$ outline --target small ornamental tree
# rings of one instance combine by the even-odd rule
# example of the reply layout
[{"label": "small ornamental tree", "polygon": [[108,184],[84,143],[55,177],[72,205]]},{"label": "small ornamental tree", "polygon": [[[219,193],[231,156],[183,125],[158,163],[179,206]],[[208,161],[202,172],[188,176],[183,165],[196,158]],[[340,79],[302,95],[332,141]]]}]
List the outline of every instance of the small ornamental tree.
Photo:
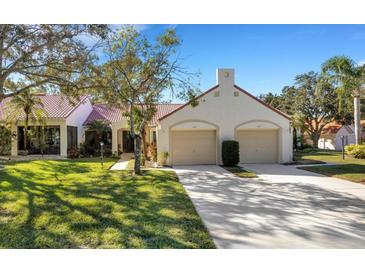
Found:
[{"label": "small ornamental tree", "polygon": [[239,162],[239,144],[237,141],[231,140],[227,140],[222,142],[222,159],[224,166],[236,166]]},{"label": "small ornamental tree", "polygon": [[[135,163],[134,170],[136,174],[141,174],[141,155],[142,141],[145,127],[148,123],[151,113],[155,110],[156,104],[161,103],[166,92],[183,99],[192,99],[197,92],[191,86],[192,78],[195,78],[195,74],[187,71],[181,64],[182,60],[179,56],[177,50],[180,44],[180,40],[173,29],[168,29],[154,41],[148,38],[131,26],[126,26],[109,38],[107,43],[105,63],[95,70],[95,80],[100,88],[96,94],[110,104],[120,108],[124,111],[128,113],[129,119],[130,134],[135,142]],[[138,112],[136,116],[136,108]]]}]

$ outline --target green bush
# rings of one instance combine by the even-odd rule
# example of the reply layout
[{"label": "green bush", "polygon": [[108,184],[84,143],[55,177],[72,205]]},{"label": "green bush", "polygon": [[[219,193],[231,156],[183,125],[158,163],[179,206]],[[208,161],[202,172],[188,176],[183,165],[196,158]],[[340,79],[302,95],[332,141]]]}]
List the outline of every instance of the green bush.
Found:
[{"label": "green bush", "polygon": [[239,162],[239,144],[237,141],[231,140],[227,140],[222,142],[222,160],[224,165],[227,166],[236,166]]},{"label": "green bush", "polygon": [[353,151],[355,150],[356,146],[355,144],[353,144],[345,146],[345,150],[346,154],[351,155],[353,155]]},{"label": "green bush", "polygon": [[365,159],[365,144],[357,145],[351,144],[353,145],[347,145],[345,148],[346,153],[353,156],[355,158],[361,159]]},{"label": "green bush", "polygon": [[0,124],[0,155],[10,155],[11,151],[11,145],[12,137],[13,137],[10,129],[4,126],[1,126]]},{"label": "green bush", "polygon": [[142,152],[140,158],[141,156],[141,166],[145,166],[146,158],[145,160],[145,156]]}]

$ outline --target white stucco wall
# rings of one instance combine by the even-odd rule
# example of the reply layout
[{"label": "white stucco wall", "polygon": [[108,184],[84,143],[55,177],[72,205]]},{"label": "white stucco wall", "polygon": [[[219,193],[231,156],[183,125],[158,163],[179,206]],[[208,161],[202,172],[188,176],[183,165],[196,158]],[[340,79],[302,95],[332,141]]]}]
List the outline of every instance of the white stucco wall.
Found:
[{"label": "white stucco wall", "polygon": [[[177,111],[164,119],[160,121],[157,132],[157,144],[159,153],[167,151],[171,156],[170,134],[170,130],[176,127],[186,127],[187,124],[181,125],[185,122],[192,124],[200,125],[204,123],[208,126],[217,128],[218,142],[217,146],[218,156],[218,164],[221,164],[221,145],[222,141],[235,139],[235,132],[238,127],[250,126],[255,127],[260,126],[269,127],[271,126],[279,128],[279,162],[288,162],[292,160],[292,136],[290,128],[290,121],[286,118],[265,106],[241,91],[234,87],[234,69],[219,69],[217,72],[217,79],[218,87],[199,98],[199,105],[195,107],[189,105]],[[170,159],[167,162],[171,164]]]},{"label": "white stucco wall", "polygon": [[336,150],[336,135],[334,134],[323,134],[319,140],[318,141],[318,148],[323,149],[332,150]]},{"label": "white stucco wall", "polygon": [[[83,123],[84,123],[91,112],[93,108],[89,98],[86,98],[66,119],[66,126],[74,126],[78,128],[78,144],[79,144],[85,140],[84,130]],[[63,140],[66,140],[66,147],[67,145],[67,139]],[[66,133],[66,138],[67,138],[67,132]]]},{"label": "white stucco wall", "polygon": [[[342,150],[342,145],[341,136],[344,136],[344,145],[355,144],[355,134],[353,133],[349,133],[345,126],[342,126],[336,134],[336,150]],[[354,127],[352,125],[348,127],[350,127],[352,131],[354,131]]]}]

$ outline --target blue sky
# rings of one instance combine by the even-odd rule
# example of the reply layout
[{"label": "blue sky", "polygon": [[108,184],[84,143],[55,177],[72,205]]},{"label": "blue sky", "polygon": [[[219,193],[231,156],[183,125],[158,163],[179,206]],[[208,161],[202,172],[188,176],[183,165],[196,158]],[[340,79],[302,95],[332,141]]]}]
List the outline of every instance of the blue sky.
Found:
[{"label": "blue sky", "polygon": [[[181,56],[185,57],[185,65],[192,71],[201,70],[201,87],[203,91],[216,84],[215,73],[216,68],[234,68],[236,72],[236,83],[256,96],[260,94],[270,92],[279,93],[284,86],[292,84],[296,75],[313,70],[319,70],[323,61],[335,55],[348,55],[357,62],[365,62],[365,25],[174,25],[182,42],[180,49]],[[137,25],[140,31],[150,37],[154,37],[165,29],[168,25]]]}]

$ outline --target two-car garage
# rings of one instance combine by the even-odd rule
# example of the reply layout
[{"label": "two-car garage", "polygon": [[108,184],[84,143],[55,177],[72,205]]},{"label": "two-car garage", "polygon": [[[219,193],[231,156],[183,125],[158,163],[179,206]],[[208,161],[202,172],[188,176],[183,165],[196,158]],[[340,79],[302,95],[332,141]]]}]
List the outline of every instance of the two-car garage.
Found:
[{"label": "two-car garage", "polygon": [[157,136],[157,150],[159,159],[169,165],[187,165],[222,164],[222,142],[226,140],[235,140],[239,142],[240,158],[240,163],[282,163],[292,161],[292,143],[291,120],[289,116],[273,108],[235,84],[233,69],[217,69],[217,85],[196,97],[195,104],[187,103],[166,114],[158,119]]},{"label": "two-car garage", "polygon": [[[217,164],[217,148],[219,147],[217,141],[217,134],[216,130],[171,130],[171,153],[172,165],[190,165]],[[240,163],[278,163],[278,137],[279,131],[275,129],[258,130],[252,129],[244,129],[242,130],[236,130],[235,139],[239,142],[240,152]]]}]

